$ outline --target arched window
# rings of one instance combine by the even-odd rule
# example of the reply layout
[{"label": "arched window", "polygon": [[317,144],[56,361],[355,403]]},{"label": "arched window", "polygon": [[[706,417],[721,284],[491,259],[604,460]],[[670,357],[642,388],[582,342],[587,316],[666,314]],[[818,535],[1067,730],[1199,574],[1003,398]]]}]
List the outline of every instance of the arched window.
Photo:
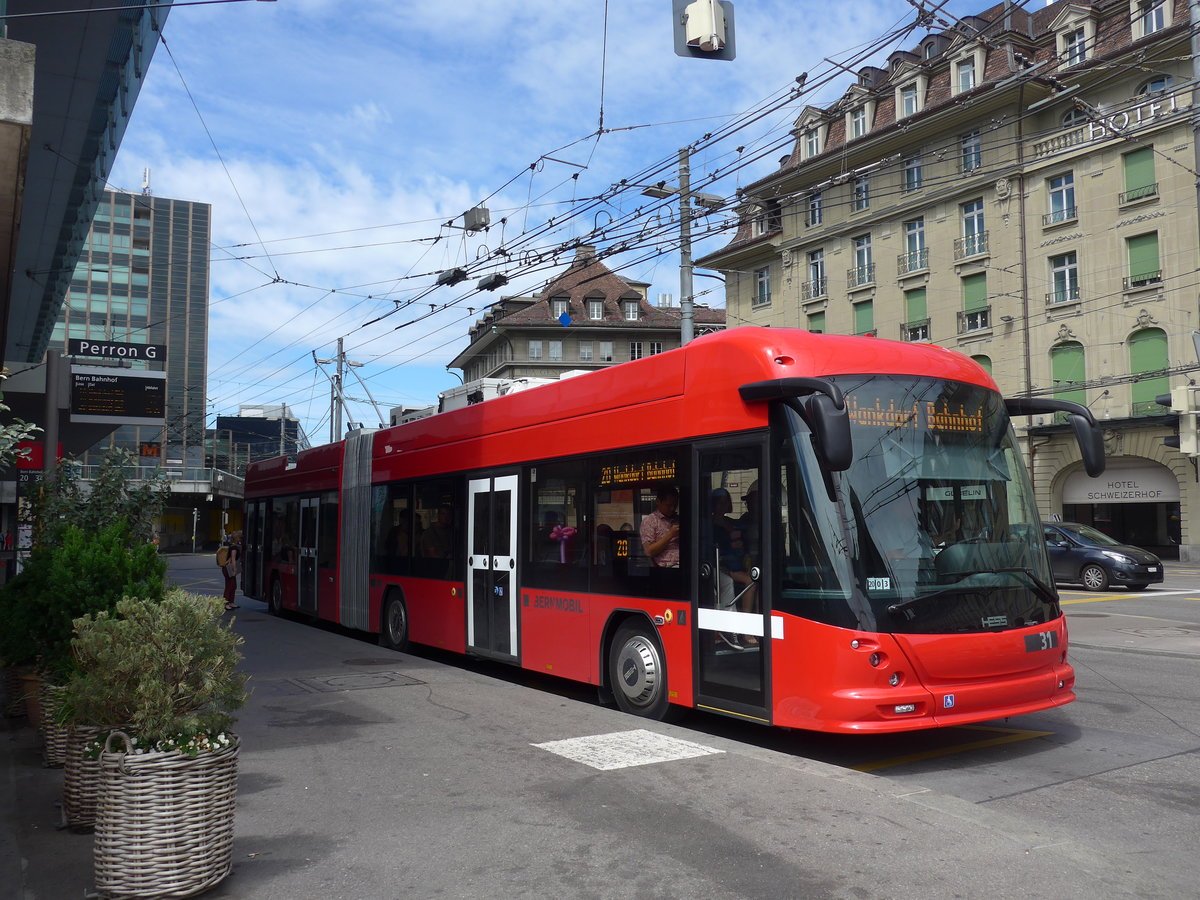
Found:
[{"label": "arched window", "polygon": [[1061,123],[1063,128],[1072,128],[1086,124],[1088,121],[1086,114],[1079,108],[1073,107],[1062,115]]},{"label": "arched window", "polygon": [[1166,332],[1158,328],[1146,328],[1129,335],[1129,348],[1130,371],[1133,376],[1151,375],[1139,378],[1131,384],[1133,416],[1160,413],[1162,408],[1155,403],[1155,396],[1169,392],[1168,361],[1168,348]]},{"label": "arched window", "polygon": [[1174,80],[1172,76],[1165,74],[1156,74],[1141,84],[1137,91],[1137,96],[1143,96],[1153,94],[1163,93],[1169,90],[1173,87]]},{"label": "arched window", "polygon": [[1071,401],[1086,405],[1086,392],[1081,386],[1086,379],[1085,350],[1081,343],[1074,341],[1066,341],[1052,347],[1050,352],[1051,370],[1054,387],[1054,398]]},{"label": "arched window", "polygon": [[970,358],[979,365],[990,375],[993,373],[992,365],[992,361],[990,357],[985,355],[975,355]]}]

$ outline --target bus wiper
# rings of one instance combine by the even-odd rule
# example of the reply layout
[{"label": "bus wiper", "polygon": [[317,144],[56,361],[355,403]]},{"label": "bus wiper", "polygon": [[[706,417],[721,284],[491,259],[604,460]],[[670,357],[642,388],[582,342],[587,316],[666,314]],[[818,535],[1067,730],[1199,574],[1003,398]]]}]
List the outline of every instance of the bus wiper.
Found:
[{"label": "bus wiper", "polygon": [[1053,604],[1058,602],[1058,596],[1053,588],[1027,567],[1005,567],[991,570],[998,573],[1013,573],[1025,575],[1033,585],[1037,594],[1047,602]]},{"label": "bus wiper", "polygon": [[[984,572],[974,573],[983,575],[1005,573],[1025,575],[1032,584],[1036,593],[1044,600],[1049,603],[1058,603],[1058,598],[1053,588],[1027,567],[1003,567],[988,570]],[[947,594],[972,589],[958,584],[928,593],[917,595],[910,598],[887,606],[886,611],[890,614],[895,615],[903,613],[911,607],[930,599],[943,596]]]},{"label": "bus wiper", "polygon": [[886,611],[890,614],[895,615],[905,611],[910,607],[926,600],[938,597],[961,590],[961,588],[955,586],[923,594],[916,595],[908,599],[896,603],[890,604],[886,607]]}]

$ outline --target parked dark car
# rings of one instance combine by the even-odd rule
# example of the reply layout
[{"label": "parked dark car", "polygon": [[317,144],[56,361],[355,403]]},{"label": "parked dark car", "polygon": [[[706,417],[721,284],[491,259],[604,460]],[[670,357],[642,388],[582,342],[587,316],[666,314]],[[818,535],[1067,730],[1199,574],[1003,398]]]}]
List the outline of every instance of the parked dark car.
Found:
[{"label": "parked dark car", "polygon": [[1049,522],[1043,524],[1045,542],[1056,582],[1080,583],[1089,590],[1102,591],[1113,585],[1125,585],[1134,590],[1141,590],[1149,584],[1163,582],[1164,576],[1161,560],[1154,554],[1143,549],[1121,543],[1088,525],[1066,522]]}]

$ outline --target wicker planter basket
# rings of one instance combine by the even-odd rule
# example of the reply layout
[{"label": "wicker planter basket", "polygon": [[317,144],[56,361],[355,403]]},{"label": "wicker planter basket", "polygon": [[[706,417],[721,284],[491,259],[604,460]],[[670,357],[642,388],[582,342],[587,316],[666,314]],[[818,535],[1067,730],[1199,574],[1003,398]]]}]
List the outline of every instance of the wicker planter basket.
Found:
[{"label": "wicker planter basket", "polygon": [[89,758],[84,752],[85,746],[100,733],[101,729],[90,726],[69,726],[68,731],[64,767],[63,796],[63,817],[66,825],[73,830],[82,831],[91,830],[95,824],[100,792],[100,767],[98,759]]},{"label": "wicker planter basket", "polygon": [[0,703],[4,717],[18,717],[26,714],[21,682],[19,677],[20,672],[16,666],[4,666],[3,671],[3,678],[2,689],[0,689],[3,699]]},{"label": "wicker planter basket", "polygon": [[43,756],[45,767],[60,768],[65,764],[67,741],[67,728],[57,720],[65,691],[64,686],[54,685],[43,681],[41,685],[40,707],[41,711],[41,726],[44,744]]},{"label": "wicker planter basket", "polygon": [[96,890],[104,898],[189,897],[214,887],[231,872],[238,743],[217,752],[188,757],[176,752],[129,753],[129,739],[119,732],[110,736],[100,757],[100,798],[95,827],[94,860]]}]

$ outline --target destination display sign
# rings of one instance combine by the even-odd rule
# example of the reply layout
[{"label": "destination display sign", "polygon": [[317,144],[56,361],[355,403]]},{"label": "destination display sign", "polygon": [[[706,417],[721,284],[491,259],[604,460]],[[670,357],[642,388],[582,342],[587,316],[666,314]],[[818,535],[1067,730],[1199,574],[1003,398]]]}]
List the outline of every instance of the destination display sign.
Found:
[{"label": "destination display sign", "polygon": [[78,423],[149,425],[162,425],[165,418],[166,394],[166,372],[133,371],[103,367],[72,366],[71,371],[71,421]]},{"label": "destination display sign", "polygon": [[166,362],[166,345],[128,343],[79,339],[69,339],[67,352],[70,356]]},{"label": "destination display sign", "polygon": [[675,480],[677,473],[676,460],[672,458],[606,466],[601,467],[598,487],[610,487],[620,485],[640,484],[646,482]]},{"label": "destination display sign", "polygon": [[983,433],[984,428],[984,412],[980,404],[917,402],[901,406],[890,400],[885,407],[877,398],[872,406],[859,403],[856,397],[847,400],[848,414],[852,423],[859,426],[878,427],[893,429],[926,429],[935,431]]}]

